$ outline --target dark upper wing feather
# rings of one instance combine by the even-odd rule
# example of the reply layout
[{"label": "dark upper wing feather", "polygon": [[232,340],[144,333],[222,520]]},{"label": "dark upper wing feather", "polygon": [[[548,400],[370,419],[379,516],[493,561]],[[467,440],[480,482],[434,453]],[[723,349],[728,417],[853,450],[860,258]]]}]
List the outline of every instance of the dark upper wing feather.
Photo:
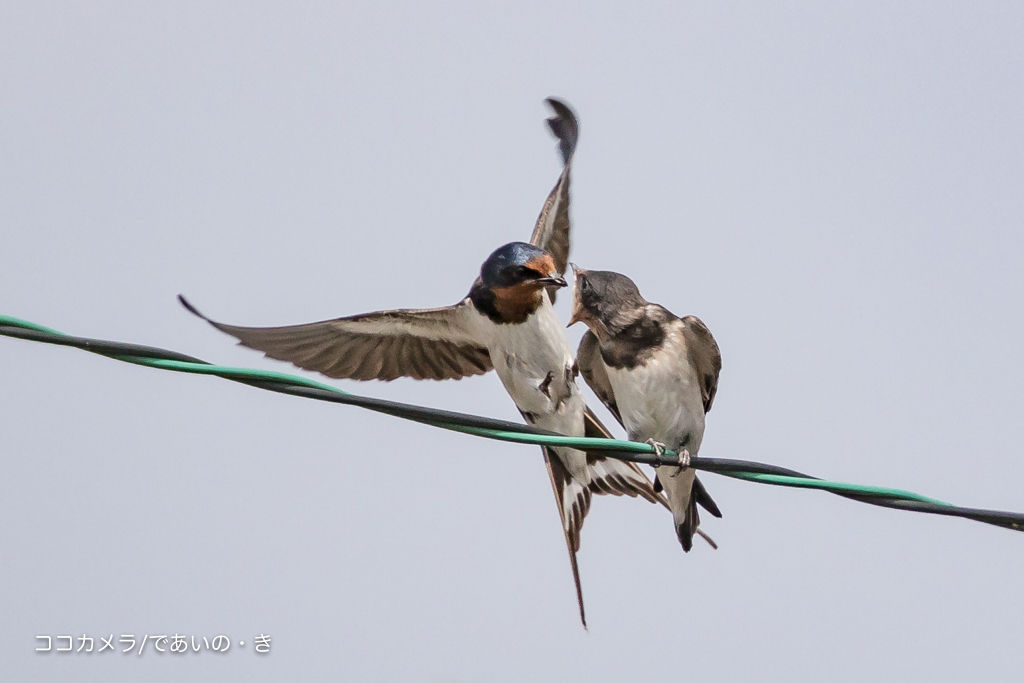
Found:
[{"label": "dark upper wing feather", "polygon": [[492,368],[488,350],[473,336],[476,313],[468,298],[453,306],[435,309],[383,311],[294,326],[261,328],[227,325],[208,319],[183,298],[179,298],[185,307],[217,328],[238,339],[242,345],[262,351],[269,357],[290,362],[299,367],[337,378],[392,380],[402,376],[420,379],[453,379],[485,373]]},{"label": "dark upper wing feather", "polygon": [[696,370],[701,383],[701,388],[705,413],[711,409],[717,389],[718,380],[722,365],[722,361],[720,351],[710,331],[700,319],[694,316],[687,316],[681,319],[683,333],[687,346],[690,362]]},{"label": "dark upper wing feather", "polygon": [[563,170],[545,202],[530,240],[531,244],[541,247],[553,256],[558,273],[564,273],[567,266],[570,244],[569,196],[571,164],[578,136],[578,122],[574,114],[566,104],[554,98],[546,99],[556,115],[547,120],[549,126],[560,142],[560,149],[563,159]]},{"label": "dark upper wing feather", "polygon": [[577,365],[586,382],[621,425],[625,428],[615,400],[613,388],[609,379],[606,366],[600,354],[599,341],[591,331],[587,330],[581,340],[577,353]]}]

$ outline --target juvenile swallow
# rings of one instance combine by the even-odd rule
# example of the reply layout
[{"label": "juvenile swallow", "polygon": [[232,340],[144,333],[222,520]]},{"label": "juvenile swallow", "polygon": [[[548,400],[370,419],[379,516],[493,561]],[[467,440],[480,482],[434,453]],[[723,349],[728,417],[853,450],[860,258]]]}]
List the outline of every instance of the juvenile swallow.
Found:
[{"label": "juvenile swallow", "polygon": [[698,454],[704,434],[706,413],[712,408],[721,367],[721,356],[715,340],[703,322],[694,316],[679,318],[664,307],[644,300],[632,279],[614,272],[582,270],[573,265],[575,279],[573,312],[570,325],[582,320],[588,327],[577,352],[577,362],[584,379],[629,434],[631,440],[652,443],[658,449],[668,447],[680,454],[680,467],[658,466],[655,490],[665,489],[678,537],[685,552],[691,550],[694,533],[700,533],[697,502],[717,518],[722,514],[688,464],[690,458]]},{"label": "juvenile swallow", "polygon": [[[563,102],[547,100],[556,115],[546,121],[558,139],[564,167],[539,216],[529,243],[512,242],[497,249],[486,259],[468,295],[453,306],[421,310],[404,309],[369,313],[297,326],[258,328],[225,325],[205,317],[181,296],[181,303],[190,311],[238,340],[242,345],[265,352],[266,356],[335,378],[390,381],[399,377],[442,380],[482,374],[494,369],[525,419],[532,425],[570,436],[611,437],[608,431],[586,405],[576,380],[577,370],[565,332],[552,307],[555,290],[567,286],[563,277],[570,247],[569,193],[571,162],[578,134],[577,119]],[[640,496],[657,503],[661,498],[637,465],[570,448],[544,446],[543,453],[556,500],[569,553],[581,620],[586,625],[576,554],[580,541],[580,531],[593,494]]]}]

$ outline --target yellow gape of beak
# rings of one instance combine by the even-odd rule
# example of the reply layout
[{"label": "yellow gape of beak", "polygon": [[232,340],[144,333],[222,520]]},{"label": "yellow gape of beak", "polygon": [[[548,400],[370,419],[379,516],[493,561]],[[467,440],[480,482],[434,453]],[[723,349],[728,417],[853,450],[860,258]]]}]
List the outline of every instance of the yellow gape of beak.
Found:
[{"label": "yellow gape of beak", "polygon": [[572,315],[567,327],[569,327],[579,322],[585,322],[587,317],[584,309],[580,302],[578,295],[578,290],[581,277],[587,272],[574,264],[569,264],[574,276],[574,294]]}]

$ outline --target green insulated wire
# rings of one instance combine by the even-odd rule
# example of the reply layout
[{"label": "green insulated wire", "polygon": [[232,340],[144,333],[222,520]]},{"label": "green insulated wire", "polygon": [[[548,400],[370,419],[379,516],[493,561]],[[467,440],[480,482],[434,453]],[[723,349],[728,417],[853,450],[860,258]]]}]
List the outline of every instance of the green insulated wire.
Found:
[{"label": "green insulated wire", "polygon": [[[523,424],[351,394],[329,384],[281,372],[214,365],[194,357],[160,348],[70,336],[46,327],[13,317],[0,315],[0,335],[51,344],[74,347],[121,361],[169,371],[216,376],[267,390],[360,407],[437,427],[496,440],[526,444],[571,447],[591,451],[602,451],[610,457],[651,465],[677,465],[677,454],[670,449],[659,455],[651,445],[623,440],[564,436]],[[694,457],[690,467],[742,480],[771,485],[822,490],[857,501],[883,507],[965,518],[1015,530],[1024,530],[1024,514],[960,507],[904,490],[829,481],[777,466],[747,461]]]}]

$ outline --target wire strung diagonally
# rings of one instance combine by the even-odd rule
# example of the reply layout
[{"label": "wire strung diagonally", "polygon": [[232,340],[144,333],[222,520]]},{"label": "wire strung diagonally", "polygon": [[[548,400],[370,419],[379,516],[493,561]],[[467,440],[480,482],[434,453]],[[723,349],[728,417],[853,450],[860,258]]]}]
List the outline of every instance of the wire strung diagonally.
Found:
[{"label": "wire strung diagonally", "polygon": [[[677,453],[667,450],[660,454],[650,444],[612,439],[569,437],[518,423],[351,394],[328,384],[281,372],[215,365],[184,354],[154,347],[71,336],[31,322],[0,314],[0,335],[43,343],[73,347],[125,362],[170,371],[216,376],[267,390],[364,408],[437,427],[502,441],[538,445],[561,446],[604,451],[608,456],[649,465],[676,465]],[[749,461],[696,457],[691,460],[691,467],[742,480],[771,485],[822,490],[857,501],[883,507],[964,518],[1019,531],[1024,530],[1024,514],[1018,513],[959,507],[905,490],[829,481],[777,466]]]}]

